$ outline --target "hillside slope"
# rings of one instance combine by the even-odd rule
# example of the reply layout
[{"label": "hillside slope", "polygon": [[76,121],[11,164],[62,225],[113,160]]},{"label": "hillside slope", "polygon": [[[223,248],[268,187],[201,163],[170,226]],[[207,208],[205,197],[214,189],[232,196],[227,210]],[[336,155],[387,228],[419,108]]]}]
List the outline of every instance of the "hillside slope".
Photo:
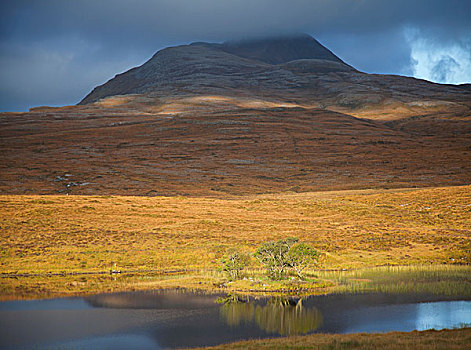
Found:
[{"label": "hillside slope", "polygon": [[197,43],[161,50],[143,65],[119,75],[93,90],[79,105],[59,108],[36,108],[27,113],[0,113],[0,193],[166,195],[203,195],[222,196],[272,192],[395,187],[462,185],[471,183],[471,90],[468,85],[458,86],[436,84],[407,77],[368,74],[357,71],[310,37],[301,36],[219,44]]}]

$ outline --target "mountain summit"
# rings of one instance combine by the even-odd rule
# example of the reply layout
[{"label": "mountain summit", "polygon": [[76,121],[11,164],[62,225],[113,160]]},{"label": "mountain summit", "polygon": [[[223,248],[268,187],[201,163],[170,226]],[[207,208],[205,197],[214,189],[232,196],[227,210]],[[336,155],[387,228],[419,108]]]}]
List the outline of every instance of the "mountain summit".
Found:
[{"label": "mountain summit", "polygon": [[140,95],[150,99],[198,96],[254,97],[264,100],[288,101],[304,105],[321,107],[359,116],[375,113],[379,107],[383,115],[401,109],[403,115],[414,115],[420,106],[429,108],[447,103],[469,98],[469,88],[436,84],[408,77],[368,74],[358,71],[347,64],[309,35],[299,33],[298,35],[282,36],[225,42],[221,44],[199,42],[160,50],[152,58],[142,65],[117,75],[106,83],[97,87],[80,102],[81,105],[93,103],[108,97],[127,95]]},{"label": "mountain summit", "polygon": [[353,69],[308,34],[296,35],[234,41],[229,41],[222,44],[198,42],[187,45],[166,48],[157,52],[152,58],[141,66],[118,75],[106,83],[94,89],[80,104],[87,104],[108,96],[145,93],[154,95],[163,96],[185,93],[199,94],[204,93],[233,94],[235,89],[242,93],[253,93],[257,90],[289,89],[299,87],[300,82],[293,72],[327,73],[333,71],[353,71]]},{"label": "mountain summit", "polygon": [[280,64],[302,59],[321,59],[340,63],[344,63],[343,61],[322,45],[315,39],[309,35],[305,34],[297,34],[299,35],[284,36],[255,39],[236,41],[229,41],[219,46],[224,51],[240,57],[259,61],[271,64]]}]

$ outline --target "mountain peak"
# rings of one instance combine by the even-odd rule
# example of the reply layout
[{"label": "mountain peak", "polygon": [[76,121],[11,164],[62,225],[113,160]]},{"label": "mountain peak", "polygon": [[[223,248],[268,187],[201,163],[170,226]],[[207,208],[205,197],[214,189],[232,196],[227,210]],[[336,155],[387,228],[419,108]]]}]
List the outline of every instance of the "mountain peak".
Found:
[{"label": "mountain peak", "polygon": [[105,84],[97,87],[80,102],[80,104],[91,103],[108,96],[132,94],[151,94],[165,96],[184,93],[199,94],[204,93],[211,94],[232,93],[236,90],[242,93],[271,89],[285,91],[309,84],[300,78],[300,74],[323,74],[333,71],[350,71],[354,69],[346,64],[311,36],[304,34],[297,34],[228,41],[221,44],[198,42],[192,44],[166,48],[157,52],[147,63],[116,76]]},{"label": "mountain peak", "polygon": [[248,39],[227,41],[221,45],[221,49],[226,52],[242,57],[267,63],[274,64],[280,64],[301,59],[320,59],[343,63],[345,63],[310,35],[306,34],[292,34],[288,35],[284,35],[254,38]]}]

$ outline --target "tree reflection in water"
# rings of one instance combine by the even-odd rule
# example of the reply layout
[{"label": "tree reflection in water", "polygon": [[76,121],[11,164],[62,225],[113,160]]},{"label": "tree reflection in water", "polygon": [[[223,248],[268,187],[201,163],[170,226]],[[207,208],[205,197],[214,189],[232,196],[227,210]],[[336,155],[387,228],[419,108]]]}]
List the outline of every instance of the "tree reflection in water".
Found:
[{"label": "tree reflection in water", "polygon": [[252,321],[254,317],[254,312],[255,308],[253,303],[250,302],[248,297],[244,297],[236,295],[228,295],[226,298],[220,299],[217,301],[223,304],[220,309],[221,316],[226,322],[230,326],[236,326],[244,322],[247,323]]},{"label": "tree reflection in water", "polygon": [[247,298],[235,295],[231,295],[222,300],[223,304],[220,310],[222,318],[231,326],[236,326],[242,323],[249,323],[254,321],[260,328],[268,333],[273,333],[285,336],[303,334],[316,330],[322,325],[322,315],[319,310],[313,307],[303,307],[301,298],[297,301],[288,298],[274,297],[270,298],[265,305],[256,305]]}]

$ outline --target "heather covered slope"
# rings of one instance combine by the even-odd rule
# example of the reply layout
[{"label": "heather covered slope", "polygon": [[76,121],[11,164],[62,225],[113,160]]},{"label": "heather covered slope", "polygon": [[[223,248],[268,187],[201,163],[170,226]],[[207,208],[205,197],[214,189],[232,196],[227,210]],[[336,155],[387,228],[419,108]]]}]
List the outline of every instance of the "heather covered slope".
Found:
[{"label": "heather covered slope", "polygon": [[390,121],[362,119],[341,113],[298,105],[243,98],[231,98],[213,96],[153,100],[143,96],[111,98],[93,105],[62,108],[38,109],[26,114],[5,114],[1,116],[0,147],[0,193],[23,194],[52,194],[57,193],[147,195],[211,195],[222,196],[273,192],[371,188],[380,187],[406,187],[468,184],[471,179],[471,150],[469,146],[471,124],[467,115],[433,114],[419,118],[406,118]]},{"label": "heather covered slope", "polygon": [[471,183],[471,90],[468,85],[458,86],[436,84],[407,77],[365,74],[346,64],[311,37],[303,36],[218,44],[198,43],[161,50],[143,65],[119,75],[93,90],[79,105],[59,108],[36,108],[27,113],[0,113],[0,193],[21,194],[85,194],[226,196],[258,193],[387,187],[462,185]]}]

